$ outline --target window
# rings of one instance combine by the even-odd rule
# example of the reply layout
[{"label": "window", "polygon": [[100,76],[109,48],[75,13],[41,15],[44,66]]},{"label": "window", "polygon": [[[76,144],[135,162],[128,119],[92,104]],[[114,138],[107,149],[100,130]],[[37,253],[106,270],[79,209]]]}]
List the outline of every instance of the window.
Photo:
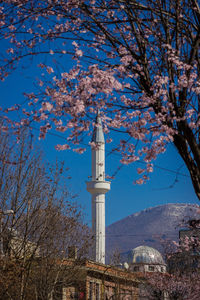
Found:
[{"label": "window", "polygon": [[68,289],[63,287],[62,292],[62,300],[67,300],[67,291]]},{"label": "window", "polygon": [[109,290],[109,286],[105,286],[104,289],[104,300],[109,300],[109,293],[110,295]]},{"label": "window", "polygon": [[112,295],[111,299],[114,300],[116,299],[116,296],[117,292],[115,287],[112,287]]},{"label": "window", "polygon": [[[78,292],[76,291],[71,291],[70,294],[70,299],[73,299],[74,300],[78,299]],[[68,299],[68,298],[67,297],[67,299]]]},{"label": "window", "polygon": [[90,282],[89,285],[89,300],[93,300],[93,282]]},{"label": "window", "polygon": [[139,266],[134,266],[133,271],[138,272],[139,270]]},{"label": "window", "polygon": [[125,289],[121,289],[120,294],[120,298],[121,300],[125,299],[126,295],[124,294],[126,294]]},{"label": "window", "polygon": [[96,300],[100,300],[100,284],[98,283],[96,283]]},{"label": "window", "polygon": [[150,271],[154,271],[155,269],[155,267],[153,266],[149,266],[148,269]]}]

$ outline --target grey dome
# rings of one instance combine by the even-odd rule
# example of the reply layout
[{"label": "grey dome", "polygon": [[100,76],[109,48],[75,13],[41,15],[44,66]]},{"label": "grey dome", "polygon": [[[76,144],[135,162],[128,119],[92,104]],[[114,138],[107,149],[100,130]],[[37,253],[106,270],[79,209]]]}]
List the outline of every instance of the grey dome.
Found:
[{"label": "grey dome", "polygon": [[165,265],[163,258],[159,251],[151,247],[145,246],[139,246],[130,251],[128,258],[128,262],[131,263],[135,263],[152,264],[160,264]]}]

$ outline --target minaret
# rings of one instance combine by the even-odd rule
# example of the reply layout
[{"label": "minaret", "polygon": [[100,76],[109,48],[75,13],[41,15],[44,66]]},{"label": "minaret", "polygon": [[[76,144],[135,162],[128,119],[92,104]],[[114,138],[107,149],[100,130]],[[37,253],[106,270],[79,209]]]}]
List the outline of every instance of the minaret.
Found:
[{"label": "minaret", "polygon": [[94,253],[95,261],[101,263],[105,264],[105,195],[110,189],[110,182],[105,181],[105,144],[104,137],[101,120],[100,116],[98,111],[96,120],[96,124],[93,132],[92,141],[95,144],[95,148],[92,144],[92,180],[89,182],[87,182],[87,191],[91,193],[92,197],[92,231],[94,235],[95,239],[95,246]]}]

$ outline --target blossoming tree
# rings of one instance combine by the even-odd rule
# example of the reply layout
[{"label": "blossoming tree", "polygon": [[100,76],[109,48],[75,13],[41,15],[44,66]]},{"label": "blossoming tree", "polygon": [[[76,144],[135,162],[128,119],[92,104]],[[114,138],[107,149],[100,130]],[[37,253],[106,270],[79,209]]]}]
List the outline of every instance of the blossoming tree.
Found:
[{"label": "blossoming tree", "polygon": [[[67,144],[55,146],[61,150],[67,149],[79,143],[84,132],[89,133],[97,110],[100,109],[105,132],[109,134],[111,130],[123,132],[124,136],[117,149],[122,155],[121,163],[128,164],[143,158],[146,163],[146,168],[138,169],[141,178],[136,182],[141,184],[148,179],[148,175],[152,170],[152,162],[159,154],[164,152],[168,143],[173,142],[189,171],[197,197],[200,199],[200,163],[199,126],[200,64],[199,55],[200,9],[197,0],[86,0],[48,0],[44,1],[8,0],[0,3],[0,37],[3,41],[0,75],[3,81],[19,64],[26,63],[28,56],[36,62],[33,57],[40,56],[41,76],[38,80],[38,90],[27,95],[29,107],[23,107],[24,116],[19,122],[9,123],[16,128],[34,121],[41,122],[40,137],[45,137],[46,132],[52,128],[67,133],[68,139]],[[71,69],[64,66],[67,57],[71,57]],[[20,106],[13,106],[6,111],[18,110]],[[75,146],[75,151],[84,152],[84,148]],[[4,125],[3,130],[8,129]],[[60,68],[58,62],[62,64]]]},{"label": "blossoming tree", "polygon": [[[199,298],[200,290],[199,284],[200,278],[199,270],[200,260],[200,225],[199,227],[200,222],[199,219],[193,219],[188,221],[184,220],[183,224],[186,229],[182,229],[179,233],[179,243],[175,243],[167,245],[166,252],[166,256],[168,268],[168,273],[163,274],[157,273],[147,273],[145,277],[147,283],[145,287],[142,291],[144,295],[148,296],[148,299],[162,299],[177,300],[182,299],[191,300],[195,300]],[[166,298],[162,297],[160,296],[165,296]]]}]

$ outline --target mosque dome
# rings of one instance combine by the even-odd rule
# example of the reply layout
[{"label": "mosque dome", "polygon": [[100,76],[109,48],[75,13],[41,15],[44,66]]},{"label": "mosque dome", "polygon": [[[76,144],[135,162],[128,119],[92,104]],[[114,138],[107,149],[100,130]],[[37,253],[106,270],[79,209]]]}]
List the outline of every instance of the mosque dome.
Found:
[{"label": "mosque dome", "polygon": [[139,246],[130,251],[128,258],[128,262],[130,263],[137,264],[148,264],[165,265],[163,258],[159,251],[151,247],[147,246]]}]

